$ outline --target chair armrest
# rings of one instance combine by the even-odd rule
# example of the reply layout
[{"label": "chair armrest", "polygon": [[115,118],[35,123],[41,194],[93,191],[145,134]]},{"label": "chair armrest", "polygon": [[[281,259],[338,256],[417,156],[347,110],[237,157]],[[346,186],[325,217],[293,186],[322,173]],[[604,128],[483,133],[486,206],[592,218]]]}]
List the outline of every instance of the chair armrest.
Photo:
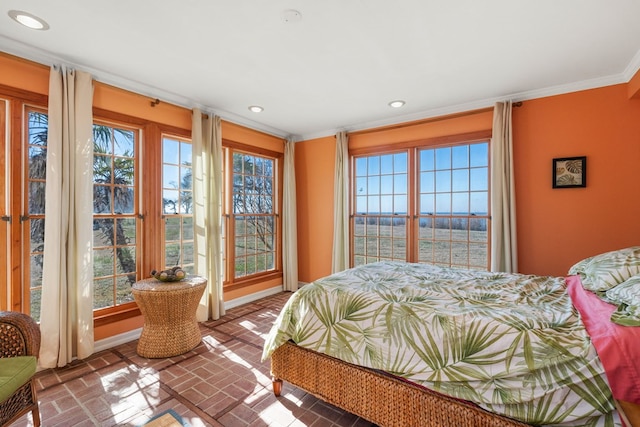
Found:
[{"label": "chair armrest", "polygon": [[29,316],[23,313],[11,311],[0,311],[0,357],[29,356],[34,356],[37,358],[39,354],[41,335],[39,325]]}]

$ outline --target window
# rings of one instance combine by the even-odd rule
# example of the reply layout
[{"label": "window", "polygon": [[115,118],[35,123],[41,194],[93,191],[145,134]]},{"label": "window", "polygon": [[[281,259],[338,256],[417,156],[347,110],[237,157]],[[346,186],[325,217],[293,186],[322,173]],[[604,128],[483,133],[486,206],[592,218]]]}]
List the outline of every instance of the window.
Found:
[{"label": "window", "polygon": [[27,157],[25,178],[27,191],[26,216],[21,217],[21,222],[25,222],[25,230],[28,229],[29,237],[28,255],[29,259],[27,270],[24,275],[29,291],[29,312],[35,320],[39,322],[42,290],[45,210],[45,188],[47,149],[48,115],[41,110],[28,107],[26,111],[27,119],[26,142],[25,140]]},{"label": "window", "polygon": [[356,211],[354,218],[354,250],[355,266],[381,260],[400,260],[404,261],[408,259],[408,234],[407,230],[408,224],[408,152],[360,157],[355,159],[355,186],[354,190]]},{"label": "window", "polygon": [[226,164],[224,168],[227,182],[227,198],[225,202],[226,223],[225,228],[225,275],[227,285],[240,284],[256,277],[274,273],[280,269],[279,261],[280,245],[280,219],[278,213],[278,202],[277,191],[279,183],[278,174],[278,156],[274,154],[261,154],[243,151],[233,148],[225,148]]},{"label": "window", "polygon": [[488,213],[489,199],[488,142],[418,150],[419,165],[418,170],[418,217],[417,261],[449,266],[488,269]]},{"label": "window", "polygon": [[191,142],[174,137],[164,136],[162,142],[163,146],[162,155],[162,212],[164,223],[164,268],[179,265],[187,272],[194,273],[194,234],[193,211],[192,160],[192,147]]},{"label": "window", "polygon": [[136,162],[137,156],[138,130],[106,124],[93,124],[94,142],[93,185],[94,218],[93,222],[94,236],[93,252],[94,260],[94,309],[108,308],[133,301],[131,286],[138,278],[138,233],[137,229],[138,207],[137,173],[138,169]]},{"label": "window", "polygon": [[449,146],[429,147],[417,147],[395,152],[354,156],[353,169],[352,264],[359,265],[382,260],[394,260],[431,263],[439,265],[481,269],[489,269],[488,237],[489,219],[489,180],[488,143],[483,141]]}]

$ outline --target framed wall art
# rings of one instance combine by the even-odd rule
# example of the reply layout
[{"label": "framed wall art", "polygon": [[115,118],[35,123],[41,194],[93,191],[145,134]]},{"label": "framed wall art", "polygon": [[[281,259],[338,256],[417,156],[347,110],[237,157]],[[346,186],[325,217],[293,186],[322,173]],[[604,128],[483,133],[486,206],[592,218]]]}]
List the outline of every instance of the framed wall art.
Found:
[{"label": "framed wall art", "polygon": [[571,188],[586,187],[586,156],[575,157],[555,158],[554,157],[552,165],[552,188]]}]

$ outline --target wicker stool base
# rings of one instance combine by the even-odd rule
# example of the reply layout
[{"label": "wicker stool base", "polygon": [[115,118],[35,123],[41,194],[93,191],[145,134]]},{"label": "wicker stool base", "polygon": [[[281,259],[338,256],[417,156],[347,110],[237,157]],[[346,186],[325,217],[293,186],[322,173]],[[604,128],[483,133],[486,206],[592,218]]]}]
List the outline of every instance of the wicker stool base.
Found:
[{"label": "wicker stool base", "polygon": [[274,379],[274,391],[280,387],[279,380],[284,380],[329,403],[370,421],[381,427],[436,426],[463,427],[526,427],[527,425],[505,417],[490,413],[474,405],[448,397],[400,379],[369,369],[350,364],[328,356],[305,349],[288,342],[277,349],[271,356],[271,372]]},{"label": "wicker stool base", "polygon": [[197,324],[188,323],[169,325],[146,325],[143,329],[136,350],[139,356],[149,358],[163,358],[175,356],[183,354],[195,348],[201,341],[201,335]]},{"label": "wicker stool base", "polygon": [[152,279],[147,279],[133,284],[132,293],[144,317],[144,325],[137,346],[137,352],[140,356],[148,358],[163,358],[175,356],[188,352],[197,346],[201,341],[201,335],[196,317],[196,310],[207,283],[206,279],[194,275],[181,282],[165,283]]}]

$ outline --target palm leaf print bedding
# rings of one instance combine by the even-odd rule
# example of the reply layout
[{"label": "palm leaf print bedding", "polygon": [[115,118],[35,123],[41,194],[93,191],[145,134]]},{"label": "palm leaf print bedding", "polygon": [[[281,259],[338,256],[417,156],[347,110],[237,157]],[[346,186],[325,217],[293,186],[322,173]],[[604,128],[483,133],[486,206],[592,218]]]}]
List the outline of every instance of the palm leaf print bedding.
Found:
[{"label": "palm leaf print bedding", "polygon": [[567,292],[563,278],[477,271],[398,262],[378,262],[337,273],[304,286],[292,295],[280,314],[265,342],[263,359],[267,359],[277,347],[289,340],[303,347],[338,358],[350,363],[385,371],[451,396],[474,402],[488,410],[535,425],[620,425],[603,368]]}]

